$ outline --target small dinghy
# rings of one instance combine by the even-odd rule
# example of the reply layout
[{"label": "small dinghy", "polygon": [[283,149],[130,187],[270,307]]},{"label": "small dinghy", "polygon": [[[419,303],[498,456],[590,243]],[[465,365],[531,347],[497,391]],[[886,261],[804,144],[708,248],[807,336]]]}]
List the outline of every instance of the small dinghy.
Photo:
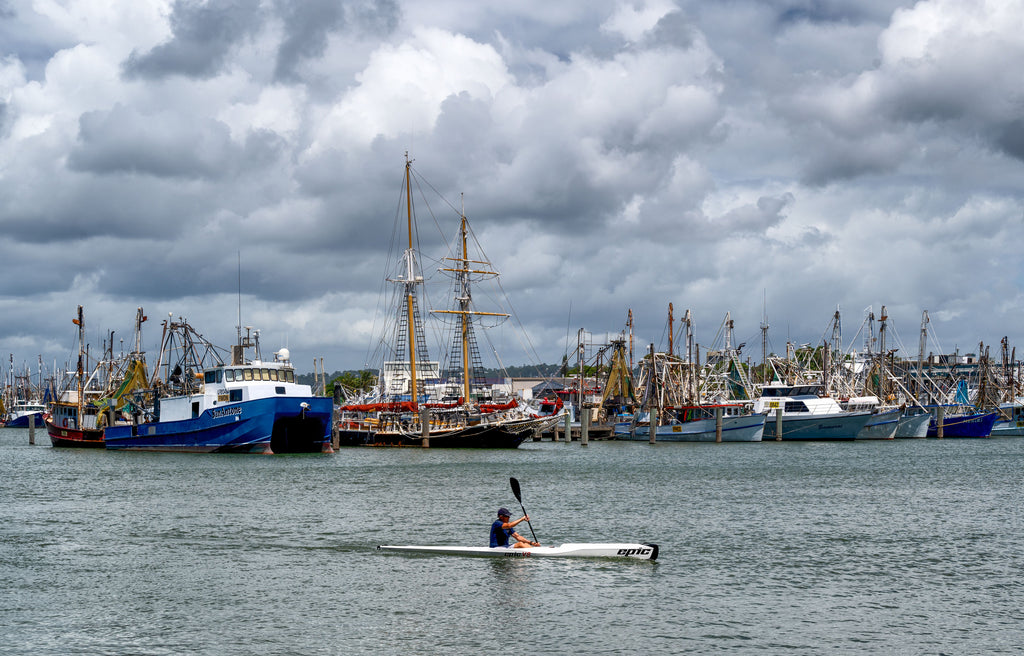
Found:
[{"label": "small dinghy", "polygon": [[567,543],[559,546],[545,546],[524,548],[452,546],[394,545],[379,545],[377,549],[383,551],[466,556],[477,557],[518,558],[549,557],[572,558],[622,558],[648,560],[656,560],[660,551],[657,544],[626,543]]}]

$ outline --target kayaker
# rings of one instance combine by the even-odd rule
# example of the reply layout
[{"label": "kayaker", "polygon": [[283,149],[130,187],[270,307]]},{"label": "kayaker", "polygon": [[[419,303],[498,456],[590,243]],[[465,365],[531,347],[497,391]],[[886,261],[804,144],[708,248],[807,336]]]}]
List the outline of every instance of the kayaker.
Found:
[{"label": "kayaker", "polygon": [[490,547],[509,547],[510,538],[516,541],[511,546],[514,548],[526,548],[534,546],[540,546],[540,543],[528,540],[514,531],[514,527],[520,523],[529,520],[528,514],[514,521],[510,521],[510,511],[506,508],[502,507],[497,511],[498,519],[493,522],[491,526],[490,537]]}]

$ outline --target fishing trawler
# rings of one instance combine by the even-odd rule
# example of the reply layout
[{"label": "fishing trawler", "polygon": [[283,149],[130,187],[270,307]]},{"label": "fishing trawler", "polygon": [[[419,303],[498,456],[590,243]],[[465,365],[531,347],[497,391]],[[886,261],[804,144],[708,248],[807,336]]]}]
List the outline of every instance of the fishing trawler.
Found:
[{"label": "fishing trawler", "polygon": [[[655,437],[657,442],[758,442],[762,440],[765,423],[765,414],[751,414],[747,404],[706,404],[698,406],[688,406],[677,408],[667,408],[662,412],[670,418],[663,424],[658,425]],[[621,440],[648,441],[650,434],[649,414],[646,422],[620,422],[615,425],[612,435]]]},{"label": "fishing trawler", "polygon": [[[259,453],[329,452],[333,399],[313,396],[310,386],[296,383],[288,349],[279,350],[272,361],[263,361],[260,352],[258,330],[254,335],[248,327],[232,349],[230,362],[224,363],[214,346],[193,329],[184,319],[173,321],[169,318],[164,323],[160,358],[149,389],[135,394],[127,411],[132,416],[129,424],[108,427],[105,432],[106,448],[110,450]],[[255,349],[256,358],[250,360],[245,354],[248,348]]]},{"label": "fishing trawler", "polygon": [[86,354],[84,337],[85,325],[83,307],[78,305],[76,318],[71,321],[78,327],[79,348],[76,371],[73,385],[68,385],[58,393],[57,399],[50,405],[49,415],[44,421],[53,447],[104,448],[103,427],[101,421],[99,407],[91,402],[102,397],[104,389],[97,385],[95,368],[90,375],[86,376]]},{"label": "fishing trawler", "polygon": [[47,429],[54,446],[105,448],[104,432],[108,427],[129,423],[124,412],[128,395],[147,385],[145,355],[142,349],[142,325],[147,319],[141,306],[136,311],[134,347],[130,353],[115,356],[113,352],[113,332],[106,341],[103,355],[94,365],[88,362],[88,352],[84,342],[84,316],[80,305],[77,318],[73,322],[79,326],[79,360],[73,383],[57,394],[57,401],[50,405]]},{"label": "fishing trawler", "polygon": [[459,244],[455,256],[446,258],[442,271],[452,277],[455,307],[433,313],[450,321],[453,349],[445,368],[428,357],[423,318],[420,309],[424,280],[419,267],[419,255],[414,248],[417,232],[413,209],[411,160],[407,156],[403,184],[405,214],[402,232],[407,241],[397,270],[389,280],[396,284],[395,312],[386,348],[390,351],[382,360],[377,386],[373,391],[341,406],[338,427],[339,443],[344,446],[418,446],[464,448],[516,448],[524,441],[556,421],[557,417],[537,417],[515,399],[504,395],[482,377],[482,360],[477,340],[477,323],[483,318],[506,318],[506,313],[477,311],[472,305],[471,283],[497,276],[484,257],[470,254],[471,234],[465,212],[460,212]]}]

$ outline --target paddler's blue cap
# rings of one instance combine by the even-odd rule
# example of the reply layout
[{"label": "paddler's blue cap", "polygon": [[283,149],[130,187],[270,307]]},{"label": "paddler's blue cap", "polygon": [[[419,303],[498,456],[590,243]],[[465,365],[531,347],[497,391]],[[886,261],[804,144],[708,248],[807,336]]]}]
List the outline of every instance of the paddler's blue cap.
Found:
[{"label": "paddler's blue cap", "polygon": [[510,517],[510,513],[508,509],[503,507],[502,507],[496,512],[499,517],[503,516],[508,517]]}]

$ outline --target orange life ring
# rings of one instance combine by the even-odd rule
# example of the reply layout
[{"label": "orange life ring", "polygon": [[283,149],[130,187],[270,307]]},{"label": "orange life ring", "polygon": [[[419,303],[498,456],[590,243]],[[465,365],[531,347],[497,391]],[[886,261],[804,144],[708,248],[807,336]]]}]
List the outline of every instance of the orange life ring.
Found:
[{"label": "orange life ring", "polygon": [[67,418],[64,418],[62,424],[62,425],[65,429],[68,425],[68,421]]}]

